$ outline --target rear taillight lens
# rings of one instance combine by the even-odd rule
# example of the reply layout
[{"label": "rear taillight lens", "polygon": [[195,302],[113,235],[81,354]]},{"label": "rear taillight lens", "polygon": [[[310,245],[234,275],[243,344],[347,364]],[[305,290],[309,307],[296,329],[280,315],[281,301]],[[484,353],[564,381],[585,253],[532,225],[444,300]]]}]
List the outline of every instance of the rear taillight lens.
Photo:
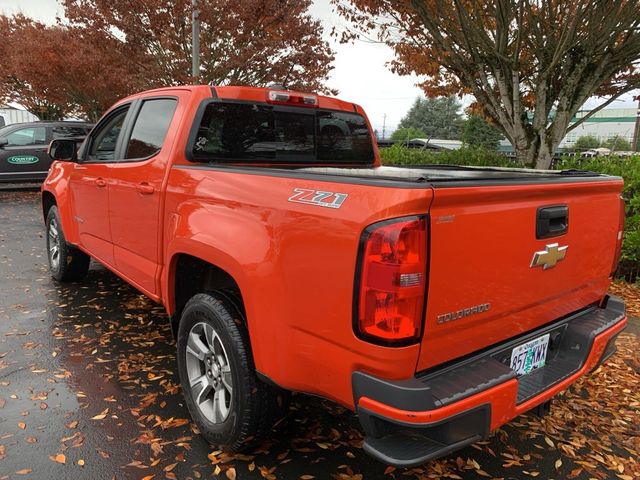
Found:
[{"label": "rear taillight lens", "polygon": [[613,277],[617,269],[620,258],[623,241],[623,237],[625,218],[626,213],[625,208],[624,200],[620,197],[620,207],[619,226],[617,231],[616,244],[615,254],[614,255],[611,273],[611,277]]},{"label": "rear taillight lens", "polygon": [[427,222],[425,217],[407,217],[378,223],[370,226],[363,233],[359,255],[356,282],[354,317],[354,328],[357,336],[366,340],[386,345],[404,345],[417,342],[421,335],[426,287],[427,247]]}]

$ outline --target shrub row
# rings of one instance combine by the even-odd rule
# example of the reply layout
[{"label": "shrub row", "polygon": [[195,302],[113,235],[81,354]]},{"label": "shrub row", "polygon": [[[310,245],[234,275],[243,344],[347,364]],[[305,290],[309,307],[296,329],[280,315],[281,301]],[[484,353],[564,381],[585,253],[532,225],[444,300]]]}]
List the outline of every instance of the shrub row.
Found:
[{"label": "shrub row", "polygon": [[[623,194],[626,205],[625,235],[618,275],[631,282],[640,281],[640,155],[629,157],[601,157],[589,158],[565,157],[556,162],[554,168],[559,169],[580,169],[624,177],[625,183]],[[437,153],[416,149],[411,149],[398,145],[381,150],[382,162],[387,165],[436,164],[469,165],[474,166],[515,166],[513,161],[495,152],[478,149],[465,148],[456,150]]]}]

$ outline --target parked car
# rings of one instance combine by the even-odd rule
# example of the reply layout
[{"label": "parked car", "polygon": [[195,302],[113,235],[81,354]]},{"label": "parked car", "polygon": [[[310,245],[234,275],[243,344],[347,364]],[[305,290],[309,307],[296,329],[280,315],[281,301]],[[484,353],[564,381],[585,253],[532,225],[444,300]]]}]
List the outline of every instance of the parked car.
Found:
[{"label": "parked car", "polygon": [[[399,168],[381,166],[372,131],[363,109],[352,103],[313,94],[259,88],[198,86],[168,88],[142,93],[119,101],[99,122],[78,152],[74,142],[54,139],[49,152],[56,161],[41,189],[50,271],[58,282],[85,277],[91,256],[166,308],[177,343],[178,370],[187,406],[201,434],[213,444],[239,451],[262,439],[287,407],[287,391],[301,391],[326,397],[356,411],[365,434],[364,449],[380,461],[403,467],[420,464],[487,437],[491,431],[532,408],[546,413],[551,398],[604,361],[615,351],[615,338],[627,324],[624,303],[607,292],[620,255],[624,214],[621,178],[580,171],[553,171],[425,165]],[[321,124],[340,123],[340,141],[321,141]]]},{"label": "parked car", "polygon": [[51,163],[51,159],[47,152],[49,144],[54,139],[71,139],[81,143],[94,125],[84,122],[68,122],[34,122],[14,124],[0,128],[0,182],[39,182],[46,178]]}]

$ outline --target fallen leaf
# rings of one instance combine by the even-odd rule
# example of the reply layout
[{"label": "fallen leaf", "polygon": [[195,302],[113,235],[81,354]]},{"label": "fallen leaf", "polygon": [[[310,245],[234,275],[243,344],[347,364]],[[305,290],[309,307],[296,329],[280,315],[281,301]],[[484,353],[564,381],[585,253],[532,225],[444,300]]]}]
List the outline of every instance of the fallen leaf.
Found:
[{"label": "fallen leaf", "polygon": [[49,458],[49,459],[53,461],[61,464],[65,464],[66,462],[66,456],[63,454],[58,454],[54,456],[50,455]]},{"label": "fallen leaf", "polygon": [[107,409],[104,410],[99,414],[91,418],[93,420],[102,420],[102,419],[106,418],[107,415],[109,411],[108,407]]}]

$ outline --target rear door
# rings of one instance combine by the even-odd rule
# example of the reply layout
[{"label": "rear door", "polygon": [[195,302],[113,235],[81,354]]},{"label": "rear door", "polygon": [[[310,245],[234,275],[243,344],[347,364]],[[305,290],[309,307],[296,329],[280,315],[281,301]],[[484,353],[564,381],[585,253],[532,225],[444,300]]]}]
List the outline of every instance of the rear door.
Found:
[{"label": "rear door", "polygon": [[109,175],[109,215],[114,247],[115,264],[118,271],[150,295],[157,295],[159,287],[156,283],[156,274],[159,262],[160,214],[163,181],[167,168],[173,143],[173,134],[169,134],[178,103],[178,96],[144,98],[135,103],[132,119],[127,128],[122,148],[121,158],[111,165]]},{"label": "rear door", "polygon": [[484,186],[479,182],[473,186],[463,187],[435,188],[434,199],[430,213],[430,240],[429,283],[425,324],[420,358],[417,367],[419,371],[482,349],[504,340],[532,330],[599,301],[607,291],[619,229],[621,180],[587,181],[530,185],[522,184]]},{"label": "rear door", "polygon": [[47,153],[48,140],[50,136],[45,125],[29,125],[8,130],[3,136],[7,139],[8,144],[0,149],[0,177],[6,181],[39,181],[46,178],[51,161]]}]

